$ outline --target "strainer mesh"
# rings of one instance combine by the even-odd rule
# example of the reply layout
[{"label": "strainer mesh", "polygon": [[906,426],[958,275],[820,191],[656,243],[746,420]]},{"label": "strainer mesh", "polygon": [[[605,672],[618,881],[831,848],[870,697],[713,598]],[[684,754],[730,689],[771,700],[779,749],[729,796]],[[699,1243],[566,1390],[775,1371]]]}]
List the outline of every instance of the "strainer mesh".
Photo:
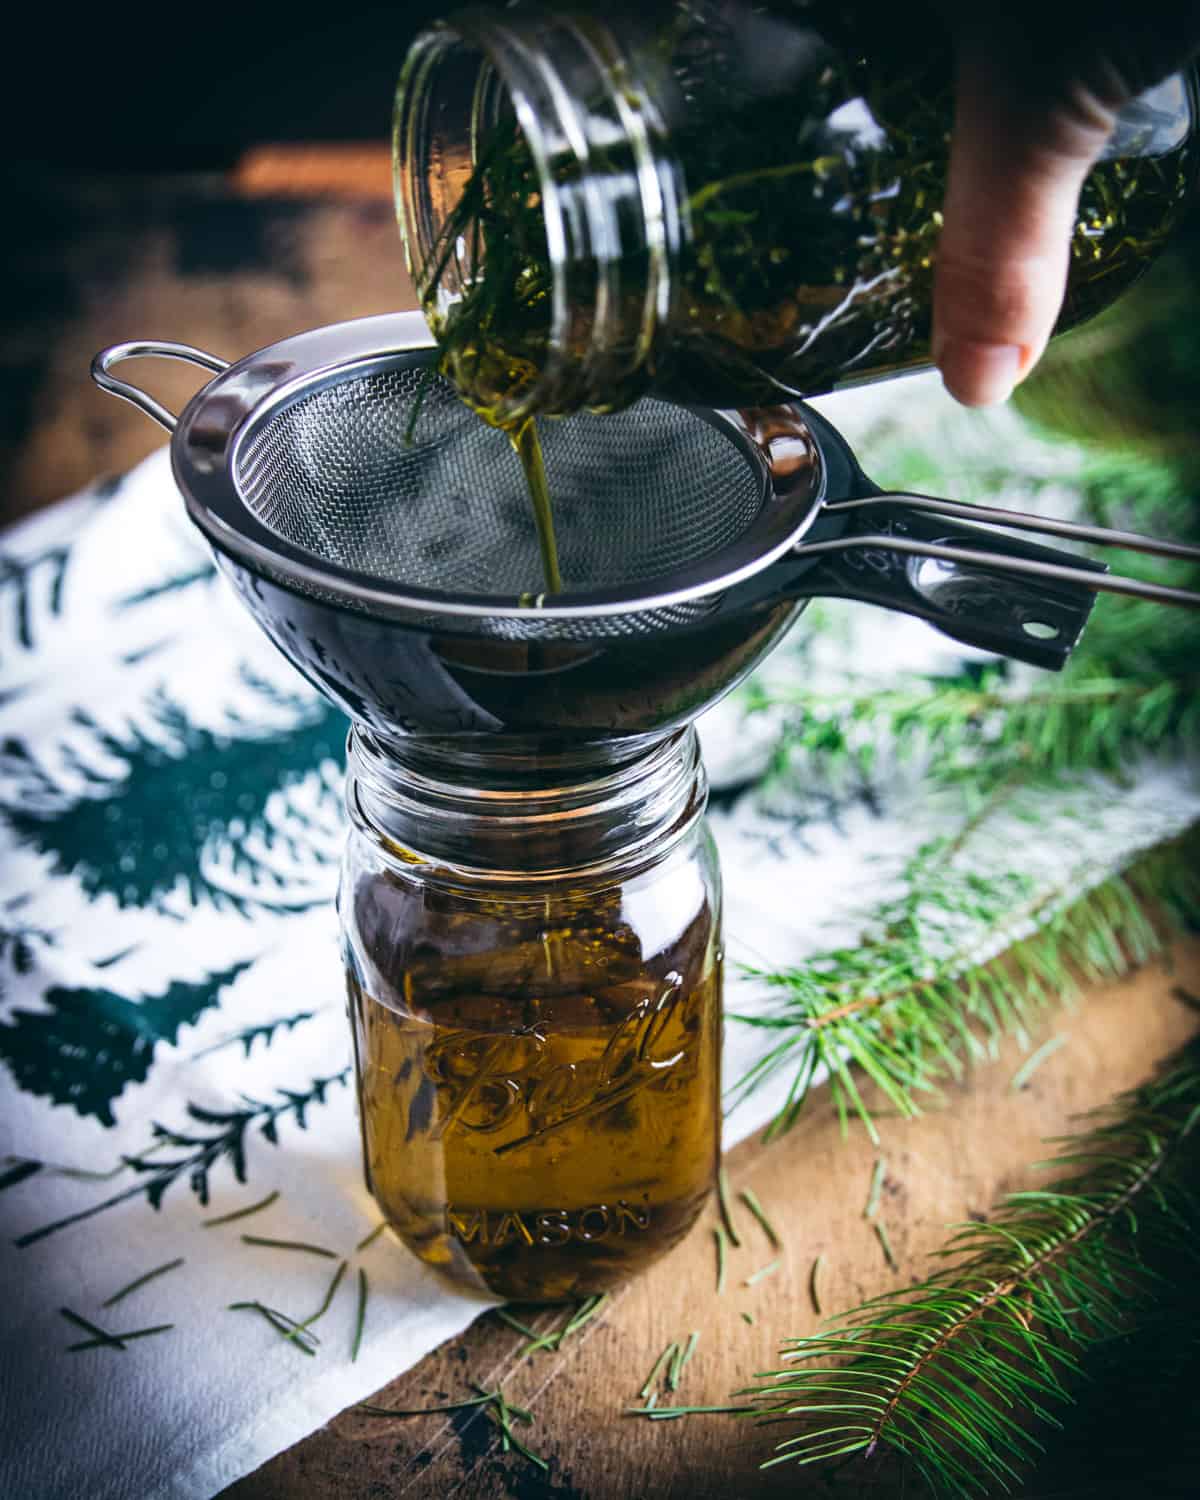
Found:
[{"label": "strainer mesh", "polygon": [[[348,374],[272,412],[240,446],[233,478],[243,502],[263,526],[316,559],[354,570],[381,585],[505,598],[540,589],[542,575],[530,506],[518,460],[507,439],[464,408],[447,382],[411,366]],[[737,539],[755,519],[763,502],[762,474],[733,441],[696,414],[665,403],[645,399],[623,413],[540,423],[565,590],[628,589],[713,554]],[[621,634],[682,622],[651,619],[614,616],[607,624]],[[426,386],[411,443],[405,442],[413,405]]]}]

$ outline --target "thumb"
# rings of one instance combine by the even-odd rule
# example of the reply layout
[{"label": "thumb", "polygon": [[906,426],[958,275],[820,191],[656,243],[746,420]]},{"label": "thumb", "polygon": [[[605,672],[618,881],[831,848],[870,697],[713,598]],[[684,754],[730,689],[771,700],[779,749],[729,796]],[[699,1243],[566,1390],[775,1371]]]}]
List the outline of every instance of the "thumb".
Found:
[{"label": "thumb", "polygon": [[1115,114],[1093,89],[1043,67],[1035,72],[1004,39],[979,33],[963,40],[958,53],[955,121],[942,233],[938,246],[934,297],[933,356],[949,393],[965,405],[980,406],[1002,401],[1038,360],[1048,340],[1062,302],[1080,187],[1112,130]]}]

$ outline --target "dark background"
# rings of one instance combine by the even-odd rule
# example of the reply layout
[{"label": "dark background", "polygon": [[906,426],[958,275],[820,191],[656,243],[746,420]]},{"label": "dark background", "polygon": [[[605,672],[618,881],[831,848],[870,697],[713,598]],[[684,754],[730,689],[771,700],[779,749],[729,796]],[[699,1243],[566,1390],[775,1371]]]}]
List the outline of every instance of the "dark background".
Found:
[{"label": "dark background", "polygon": [[61,8],[42,3],[39,11],[22,8],[20,34],[10,13],[0,110],[8,165],[42,165],[83,170],[162,170],[219,168],[232,162],[245,146],[259,142],[387,139],[395,80],[410,40],[423,23],[454,8],[442,0],[414,0],[386,5],[334,0],[320,11],[303,6],[178,7],[137,3],[117,7]]}]

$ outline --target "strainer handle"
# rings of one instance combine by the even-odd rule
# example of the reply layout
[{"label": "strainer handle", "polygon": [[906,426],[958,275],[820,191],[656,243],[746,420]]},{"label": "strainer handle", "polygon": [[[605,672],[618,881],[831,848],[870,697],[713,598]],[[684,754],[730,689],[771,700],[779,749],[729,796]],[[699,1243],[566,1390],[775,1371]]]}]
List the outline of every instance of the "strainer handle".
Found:
[{"label": "strainer handle", "polygon": [[[865,505],[851,508],[849,532],[834,538],[801,542],[794,557],[804,570],[790,579],[777,573],[778,586],[790,597],[845,597],[920,617],[956,641],[1045,668],[1058,669],[1065,664],[1089,617],[1097,592],[1107,581],[1104,566],[1058,550],[965,525],[954,525],[906,506],[903,498],[877,494]],[[918,559],[946,565],[926,570]],[[836,513],[841,502],[832,502],[825,510]]]},{"label": "strainer handle", "polygon": [[140,388],[111,374],[110,367],[123,360],[151,356],[178,360],[194,364],[219,374],[228,368],[229,362],[190,345],[163,341],[142,340],[122,342],[108,347],[96,354],[91,363],[91,378],[100,388],[129,402],[157,422],[169,433],[174,433],[179,418],[162,404]]}]

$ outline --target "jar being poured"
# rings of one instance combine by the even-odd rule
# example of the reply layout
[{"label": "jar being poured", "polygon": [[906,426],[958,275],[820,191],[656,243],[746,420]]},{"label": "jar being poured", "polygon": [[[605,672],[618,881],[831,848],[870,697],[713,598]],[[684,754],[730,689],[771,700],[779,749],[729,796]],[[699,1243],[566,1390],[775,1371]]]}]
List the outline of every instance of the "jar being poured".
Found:
[{"label": "jar being poured", "polygon": [[[423,33],[410,51],[397,95],[394,140],[396,193],[409,265],[446,374],[481,417],[511,434],[528,478],[548,591],[562,588],[535,419],[583,410],[612,411],[646,395],[719,407],[746,407],[824,393],[846,383],[887,377],[929,362],[933,273],[948,166],[954,60],[944,22],[927,8],[777,0],[754,4],[707,0],[653,0],[632,10],[608,5],[549,11],[519,4],[500,13],[466,12]],[[1107,306],[1146,267],[1179,214],[1193,171],[1191,86],[1176,75],[1130,105],[1082,190],[1059,332]]]}]

